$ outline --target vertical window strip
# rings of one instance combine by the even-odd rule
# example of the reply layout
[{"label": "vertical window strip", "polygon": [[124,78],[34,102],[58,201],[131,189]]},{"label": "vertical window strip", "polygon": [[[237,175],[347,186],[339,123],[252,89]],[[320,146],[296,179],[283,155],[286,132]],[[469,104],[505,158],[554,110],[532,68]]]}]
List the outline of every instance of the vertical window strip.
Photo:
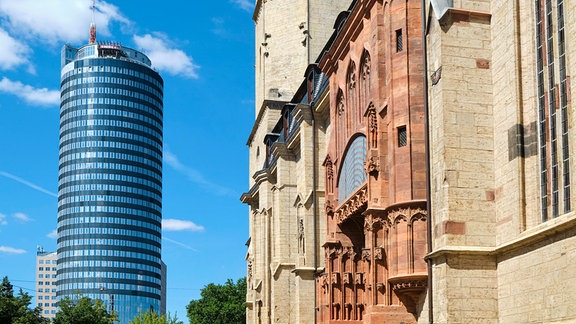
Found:
[{"label": "vertical window strip", "polygon": [[537,69],[538,91],[538,122],[539,138],[540,172],[541,209],[542,215],[542,220],[545,221],[548,219],[548,212],[547,208],[548,202],[548,179],[546,161],[547,152],[546,141],[546,124],[545,101],[544,76],[544,50],[542,38],[543,34],[542,21],[542,7],[541,0],[535,0],[536,26],[536,41]]},{"label": "vertical window strip", "polygon": [[559,170],[557,150],[558,143],[557,134],[556,94],[555,79],[554,32],[552,0],[546,0],[546,36],[547,58],[548,86],[548,94],[550,143],[551,179],[551,197],[552,217],[557,217],[559,214],[559,191],[558,176]]},{"label": "vertical window strip", "polygon": [[562,136],[562,153],[563,183],[564,213],[568,213],[571,209],[570,188],[570,166],[568,132],[568,112],[567,83],[566,58],[565,41],[564,6],[564,0],[557,0],[558,42],[559,65],[560,83],[560,102],[562,125],[561,124]]}]

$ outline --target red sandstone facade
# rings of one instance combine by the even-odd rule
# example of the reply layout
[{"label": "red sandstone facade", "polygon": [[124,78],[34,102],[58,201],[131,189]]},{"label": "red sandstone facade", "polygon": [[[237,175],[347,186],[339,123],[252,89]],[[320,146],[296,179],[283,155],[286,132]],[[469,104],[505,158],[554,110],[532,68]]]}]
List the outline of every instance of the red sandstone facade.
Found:
[{"label": "red sandstone facade", "polygon": [[327,236],[324,246],[326,257],[325,271],[317,277],[317,323],[384,323],[388,321],[416,323],[423,308],[427,283],[427,267],[424,258],[427,252],[425,141],[423,90],[421,11],[420,0],[360,0],[354,2],[348,14],[342,13],[336,22],[337,31],[328,50],[321,59],[319,66],[330,78],[330,124],[328,149],[325,161]]}]

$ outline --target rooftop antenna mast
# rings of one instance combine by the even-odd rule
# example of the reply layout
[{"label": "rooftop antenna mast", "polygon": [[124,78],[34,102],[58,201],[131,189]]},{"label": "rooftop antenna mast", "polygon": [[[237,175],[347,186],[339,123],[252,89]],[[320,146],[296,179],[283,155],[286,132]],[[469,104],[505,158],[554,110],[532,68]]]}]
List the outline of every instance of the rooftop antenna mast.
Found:
[{"label": "rooftop antenna mast", "polygon": [[90,27],[90,35],[89,42],[92,44],[96,42],[96,34],[95,15],[95,0],[92,0],[92,21]]}]

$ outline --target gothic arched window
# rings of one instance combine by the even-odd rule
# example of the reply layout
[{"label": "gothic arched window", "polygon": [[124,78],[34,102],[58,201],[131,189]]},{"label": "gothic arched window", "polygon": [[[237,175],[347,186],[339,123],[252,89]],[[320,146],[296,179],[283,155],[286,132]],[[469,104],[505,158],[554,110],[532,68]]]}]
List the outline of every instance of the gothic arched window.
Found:
[{"label": "gothic arched window", "polygon": [[364,167],[366,159],[366,137],[362,135],[358,135],[351,143],[344,155],[342,164],[340,168],[340,172],[338,182],[338,203],[340,204],[360,187],[366,180],[366,173]]}]

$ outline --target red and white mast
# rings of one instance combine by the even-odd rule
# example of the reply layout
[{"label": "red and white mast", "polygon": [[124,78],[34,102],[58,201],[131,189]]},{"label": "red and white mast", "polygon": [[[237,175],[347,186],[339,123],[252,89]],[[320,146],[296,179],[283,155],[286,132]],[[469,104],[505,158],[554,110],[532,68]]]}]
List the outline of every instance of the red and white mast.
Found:
[{"label": "red and white mast", "polygon": [[95,15],[95,0],[92,0],[92,21],[90,27],[90,35],[89,42],[92,44],[96,42],[96,34]]}]

